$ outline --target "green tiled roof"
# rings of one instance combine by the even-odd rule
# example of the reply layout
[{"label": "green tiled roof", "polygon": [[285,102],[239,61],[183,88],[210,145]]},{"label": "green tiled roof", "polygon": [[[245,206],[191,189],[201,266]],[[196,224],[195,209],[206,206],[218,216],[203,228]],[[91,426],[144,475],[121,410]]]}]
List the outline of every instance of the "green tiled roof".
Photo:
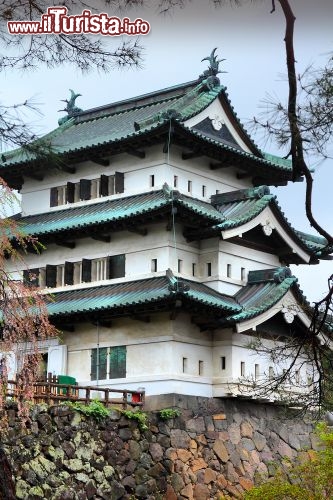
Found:
[{"label": "green tiled roof", "polygon": [[125,308],[136,306],[150,306],[162,302],[173,302],[177,296],[181,296],[191,303],[218,310],[221,315],[240,310],[239,306],[232,297],[219,293],[203,284],[193,282],[189,280],[179,279],[167,272],[167,276],[148,278],[148,279],[111,284],[96,287],[92,286],[88,288],[67,290],[62,292],[56,292],[52,294],[52,301],[47,305],[50,316],[53,320],[63,316],[78,315],[84,313],[101,313],[105,311],[114,311],[114,315]]},{"label": "green tiled roof", "polygon": [[177,206],[181,217],[182,209],[198,217],[201,228],[206,227],[209,234],[215,234],[221,231],[241,226],[258,216],[269,205],[283,225],[298,243],[308,252],[318,258],[327,256],[333,249],[325,246],[326,240],[320,237],[313,236],[294,230],[277,204],[275,196],[270,194],[266,186],[212,196],[212,204],[182,194],[165,185],[163,189],[127,197],[118,198],[79,206],[71,206],[67,208],[50,212],[16,218],[24,234],[36,236],[43,238],[63,232],[78,231],[89,228],[130,222],[133,218],[147,214],[152,215],[163,210],[168,211],[173,206]]},{"label": "green tiled roof", "polygon": [[[77,118],[73,118],[42,138],[43,141],[51,145],[54,153],[60,154],[77,152],[89,148],[122,141],[131,138],[138,137],[148,131],[158,127],[169,120],[170,113],[176,113],[179,120],[183,121],[202,111],[224,90],[224,86],[218,86],[211,90],[204,90],[204,84],[201,82],[194,86],[192,81],[186,93],[181,92],[166,99],[164,95],[156,94],[155,100],[150,100],[148,104],[135,104],[117,112],[113,112],[113,107],[105,108],[104,114],[100,110],[95,118],[93,110],[89,113],[82,112]],[[16,150],[5,154],[6,162],[0,165],[0,169],[22,162],[28,161],[34,157],[33,153],[21,150]]]},{"label": "green tiled roof", "polygon": [[74,207],[23,217],[17,219],[23,232],[28,235],[40,236],[45,235],[54,234],[61,231],[72,230],[110,222],[129,220],[137,215],[141,215],[147,213],[151,213],[165,207],[171,207],[172,203],[182,206],[187,209],[198,215],[208,219],[213,223],[221,220],[220,214],[211,204],[203,202],[175,192],[177,194],[173,200],[172,193],[169,188],[165,189],[112,200],[108,200],[103,202]]},{"label": "green tiled roof", "polygon": [[121,316],[129,313],[128,309],[155,310],[166,308],[168,304],[174,304],[176,299],[180,298],[182,302],[182,307],[191,311],[194,305],[204,308],[208,317],[210,311],[219,321],[220,326],[238,323],[258,316],[273,307],[291,288],[295,288],[296,295],[300,298],[302,304],[305,300],[296,284],[297,280],[287,267],[269,270],[252,272],[256,277],[233,296],[220,293],[206,285],[186,279],[176,277],[168,270],[165,276],[155,277],[139,280],[78,289],[74,289],[52,293],[52,300],[47,307],[53,322],[69,316],[79,316],[107,312],[109,316]]},{"label": "green tiled roof", "polygon": [[241,226],[256,217],[274,200],[275,196],[270,194],[257,198],[255,197],[223,204],[219,207],[219,211],[225,220],[215,227],[222,231],[228,229]]},{"label": "green tiled roof", "polygon": [[280,165],[281,167],[285,167],[289,169],[293,168],[292,167],[292,161],[289,159],[283,158],[276,155],[270,154],[266,152],[263,152],[263,155],[266,160],[272,163]]},{"label": "green tiled roof", "polygon": [[328,246],[326,238],[321,236],[317,236],[306,233],[296,230],[296,232],[299,237],[307,246],[310,249],[320,258],[322,256],[331,254],[333,251],[333,246]]},{"label": "green tiled roof", "polygon": [[288,276],[280,282],[273,279],[252,284],[249,284],[241,289],[234,297],[237,302],[241,305],[242,311],[230,316],[225,319],[225,323],[235,323],[244,321],[255,317],[265,312],[271,308],[280,300],[281,300],[291,287],[296,284],[297,280],[294,276]]},{"label": "green tiled roof", "polygon": [[[79,113],[76,117],[70,119],[56,129],[35,142],[35,146],[40,146],[40,150],[46,149],[46,158],[45,162],[49,162],[47,153],[50,149],[53,155],[67,155],[72,156],[84,151],[91,151],[105,147],[118,145],[132,141],[141,141],[143,137],[153,133],[158,134],[169,122],[171,118],[177,124],[177,131],[186,131],[192,141],[200,139],[205,145],[217,147],[218,153],[226,151],[251,162],[261,168],[263,175],[269,175],[270,171],[279,177],[282,173],[289,178],[291,173],[290,162],[271,155],[263,155],[246,132],[233,109],[229,100],[224,86],[220,85],[210,88],[206,85],[206,81],[197,80],[147,95]],[[253,153],[249,153],[226,143],[222,140],[212,138],[199,131],[184,125],[187,120],[203,111],[217,98],[221,98],[229,108],[240,131]],[[4,160],[0,167],[3,176],[13,179],[18,176],[22,165],[27,165],[37,157],[32,148],[26,148],[8,152],[3,155]],[[15,172],[9,170],[11,166],[17,166]]]}]

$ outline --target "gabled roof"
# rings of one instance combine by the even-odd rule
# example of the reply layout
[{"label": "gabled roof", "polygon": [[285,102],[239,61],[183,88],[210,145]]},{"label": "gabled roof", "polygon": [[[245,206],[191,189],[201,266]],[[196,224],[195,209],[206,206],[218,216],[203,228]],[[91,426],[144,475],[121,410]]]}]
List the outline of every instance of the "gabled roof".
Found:
[{"label": "gabled roof", "polygon": [[[85,111],[79,112],[57,128],[28,147],[4,153],[0,165],[0,175],[11,185],[18,187],[22,182],[22,175],[36,172],[40,175],[48,169],[61,167],[61,162],[71,163],[103,155],[115,154],[157,143],[164,143],[170,132],[170,124],[172,124],[172,143],[188,149],[200,149],[203,154],[219,161],[229,159],[229,163],[250,172],[254,176],[276,183],[291,180],[291,163],[272,156],[268,157],[258,149],[240,122],[229,100],[224,86],[217,83],[209,86],[204,78],[194,81],[121,102]],[[240,136],[250,152],[232,144],[217,131],[206,133],[196,127],[190,127],[186,124],[189,119],[205,110],[215,100],[219,101]]]},{"label": "gabled roof", "polygon": [[[250,221],[254,221],[268,206],[288,236],[307,256],[307,260],[322,258],[326,258],[333,249],[328,247],[325,239],[313,236],[294,230],[284,215],[276,201],[276,197],[270,193],[266,186],[235,191],[212,196],[212,203],[208,203],[183,194],[165,185],[162,190],[156,190],[141,194],[77,206],[71,206],[67,208],[24,217],[17,216],[17,220],[24,234],[39,237],[42,242],[58,241],[61,237],[74,239],[98,233],[132,228],[137,224],[141,224],[169,215],[172,207],[178,207],[175,216],[176,220],[181,220],[186,227],[184,235],[190,239],[199,239],[225,233],[232,229],[239,228],[239,232],[243,233],[243,227]],[[292,247],[289,254],[293,255]]]},{"label": "gabled roof", "polygon": [[254,328],[280,312],[288,312],[292,314],[291,322],[293,322],[293,317],[298,316],[307,327],[310,323],[310,306],[297,283],[297,279],[291,273],[289,268],[283,267],[273,269],[254,271],[250,271],[248,277],[248,283],[233,296],[236,301],[242,308],[241,311],[224,318],[218,321],[223,326],[234,325],[239,332]]}]

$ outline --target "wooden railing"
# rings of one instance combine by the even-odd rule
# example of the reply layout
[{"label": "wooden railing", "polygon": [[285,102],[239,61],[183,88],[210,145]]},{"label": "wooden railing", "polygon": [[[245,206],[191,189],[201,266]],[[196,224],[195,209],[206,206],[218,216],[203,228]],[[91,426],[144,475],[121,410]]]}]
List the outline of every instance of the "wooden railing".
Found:
[{"label": "wooden railing", "polygon": [[[145,391],[141,390],[134,391],[125,389],[114,389],[95,386],[83,386],[67,384],[60,384],[53,380],[35,382],[33,386],[34,388],[33,399],[36,404],[44,402],[48,404],[58,404],[63,401],[80,402],[87,404],[96,399],[106,406],[116,405],[120,405],[124,408],[129,406],[134,407],[144,407]],[[6,396],[14,401],[22,398],[22,391],[15,380],[7,380]]]}]

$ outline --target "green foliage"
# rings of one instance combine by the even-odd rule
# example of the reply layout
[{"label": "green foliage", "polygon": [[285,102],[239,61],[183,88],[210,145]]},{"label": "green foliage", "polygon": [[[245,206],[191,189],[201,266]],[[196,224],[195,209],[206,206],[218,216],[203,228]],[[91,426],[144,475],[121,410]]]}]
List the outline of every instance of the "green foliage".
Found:
[{"label": "green foliage", "polygon": [[130,419],[137,420],[140,430],[143,431],[148,429],[148,415],[140,410],[132,411],[134,410],[121,410],[121,412],[126,418]]},{"label": "green foliage", "polygon": [[320,451],[311,453],[305,462],[293,464],[287,476],[280,470],[275,477],[248,492],[244,496],[245,500],[291,500],[295,499],[300,500],[320,500],[333,498],[333,433],[324,423],[317,426],[317,434],[323,446]]},{"label": "green foliage", "polygon": [[85,415],[93,418],[99,422],[103,420],[109,416],[110,412],[99,400],[94,400],[86,406],[84,403],[78,402],[73,402],[69,401],[64,403],[71,408]]},{"label": "green foliage", "polygon": [[160,409],[159,414],[160,418],[164,420],[172,419],[173,418],[178,417],[182,414],[181,413],[179,409],[176,409],[170,408]]}]

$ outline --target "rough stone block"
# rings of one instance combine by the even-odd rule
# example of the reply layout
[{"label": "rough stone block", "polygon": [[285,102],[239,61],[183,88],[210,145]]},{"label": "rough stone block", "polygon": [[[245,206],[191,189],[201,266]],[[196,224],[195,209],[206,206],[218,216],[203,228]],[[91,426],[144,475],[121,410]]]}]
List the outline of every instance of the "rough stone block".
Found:
[{"label": "rough stone block", "polygon": [[224,413],[219,413],[221,414],[216,414],[212,416],[213,420],[217,421],[220,420],[226,420],[227,417],[226,416]]},{"label": "rough stone block", "polygon": [[229,458],[229,454],[224,444],[221,440],[216,440],[215,445],[214,443],[213,450],[214,452],[222,462],[226,463],[227,462]]}]

